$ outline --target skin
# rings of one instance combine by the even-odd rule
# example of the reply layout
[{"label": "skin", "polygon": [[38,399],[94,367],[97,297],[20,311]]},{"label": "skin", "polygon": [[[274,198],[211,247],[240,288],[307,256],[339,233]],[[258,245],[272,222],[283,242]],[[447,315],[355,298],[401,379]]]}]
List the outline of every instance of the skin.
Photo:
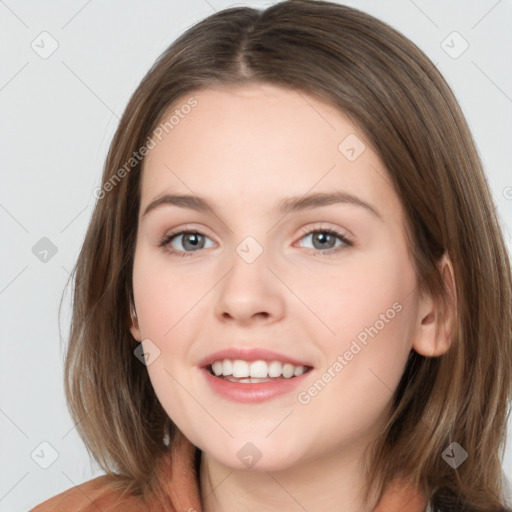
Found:
[{"label": "skin", "polygon": [[[149,349],[156,346],[161,354],[146,367],[158,398],[171,419],[202,452],[200,487],[204,512],[336,510],[359,512],[375,508],[375,496],[366,509],[362,507],[362,456],[384,419],[412,348],[424,356],[441,356],[449,347],[450,317],[439,320],[431,297],[420,294],[407,243],[404,212],[386,169],[362,132],[334,107],[312,96],[271,85],[252,84],[239,87],[204,89],[193,94],[199,104],[156,144],[145,159],[141,184],[141,204],[133,273],[136,318],[130,327],[132,335]],[[309,363],[314,367],[301,389],[258,404],[242,404],[217,396],[205,382],[197,364],[202,357],[229,346],[255,346],[273,349]],[[298,402],[297,393],[308,389],[351,345],[356,336],[377,321],[397,301],[402,308],[307,405]],[[283,198],[333,190],[347,191],[372,205],[381,217],[356,204],[342,203],[281,215],[275,205]],[[215,205],[214,215],[168,204],[143,215],[148,204],[161,195],[170,192],[203,196]],[[355,134],[367,148],[352,162],[337,147],[348,134]],[[250,235],[262,246],[262,254],[249,265],[235,250]],[[194,252],[189,236],[178,236],[166,247],[158,247],[163,236],[181,228],[207,235]],[[350,247],[337,238],[329,245],[315,244],[313,230],[334,229],[354,242]],[[263,455],[249,470],[236,455],[249,440]],[[453,287],[453,270],[446,256],[440,263],[448,285]]]}]

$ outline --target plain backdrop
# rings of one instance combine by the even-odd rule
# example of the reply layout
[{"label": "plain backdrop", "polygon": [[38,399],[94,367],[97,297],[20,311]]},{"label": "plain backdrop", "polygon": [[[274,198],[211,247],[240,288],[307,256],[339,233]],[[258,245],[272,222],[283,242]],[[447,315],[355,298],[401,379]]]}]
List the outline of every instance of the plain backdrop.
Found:
[{"label": "plain backdrop", "polygon": [[[106,153],[119,119],[134,89],[158,56],[188,27],[214,12],[235,5],[263,8],[276,2],[251,1],[234,4],[226,0],[152,1],[147,2],[82,0],[45,2],[8,0],[0,3],[0,64],[1,154],[0,223],[2,232],[0,278],[1,343],[0,374],[0,511],[25,511],[59,492],[103,473],[89,457],[67,411],[63,390],[63,352],[59,338],[58,305],[68,275],[77,257],[95,201],[93,190],[98,186]],[[512,0],[426,0],[362,1],[338,2],[360,8],[394,26],[426,52],[451,85],[467,117],[487,173],[510,250],[512,220],[512,68],[510,58],[512,46]],[[65,300],[61,318],[62,337],[66,338],[69,322],[69,300]],[[507,446],[504,462],[505,475],[512,479],[512,449]]]}]

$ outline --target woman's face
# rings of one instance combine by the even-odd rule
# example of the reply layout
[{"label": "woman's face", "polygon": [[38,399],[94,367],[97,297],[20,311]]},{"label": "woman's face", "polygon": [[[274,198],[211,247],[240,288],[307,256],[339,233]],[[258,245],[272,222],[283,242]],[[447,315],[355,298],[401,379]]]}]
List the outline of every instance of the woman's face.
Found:
[{"label": "woman's face", "polygon": [[[250,85],[241,87],[208,89],[190,95],[170,108],[164,122],[175,112],[174,120],[158,133],[145,160],[141,184],[141,203],[133,273],[134,298],[138,322],[130,330],[148,354],[147,369],[158,398],[171,419],[194,444],[218,462],[232,468],[280,469],[335,453],[354,457],[373,438],[385,415],[412,348],[420,344],[421,304],[404,226],[404,213],[385,168],[363,134],[332,106],[306,94],[268,85]],[[312,368],[298,377],[273,379],[265,384],[232,382],[211,375],[201,364],[216,351],[248,348],[279,353],[245,355],[248,364],[261,359],[292,361]],[[191,196],[193,200],[161,199],[166,196]],[[259,363],[251,367],[268,373],[268,367]],[[229,373],[230,363],[215,365]],[[245,363],[236,362],[237,371],[244,371]],[[233,354],[225,359],[245,359]],[[179,230],[187,233],[168,238]]]}]

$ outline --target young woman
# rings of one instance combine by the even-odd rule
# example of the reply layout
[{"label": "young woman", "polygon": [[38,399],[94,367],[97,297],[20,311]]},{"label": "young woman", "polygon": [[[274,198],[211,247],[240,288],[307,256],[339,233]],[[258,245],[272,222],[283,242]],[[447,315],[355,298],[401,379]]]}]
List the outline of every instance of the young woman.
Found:
[{"label": "young woman", "polygon": [[70,410],[87,447],[107,474],[55,496],[33,510],[267,511],[506,511],[501,465],[511,387],[511,267],[489,189],[467,123],[450,88],[430,60],[413,43],[386,24],[358,10],[324,1],[295,0],[282,2],[263,10],[239,7],[217,12],[186,31],[155,63],[129,101],[109,151],[94,213],[74,273],[74,308],[66,366],[66,391]]}]

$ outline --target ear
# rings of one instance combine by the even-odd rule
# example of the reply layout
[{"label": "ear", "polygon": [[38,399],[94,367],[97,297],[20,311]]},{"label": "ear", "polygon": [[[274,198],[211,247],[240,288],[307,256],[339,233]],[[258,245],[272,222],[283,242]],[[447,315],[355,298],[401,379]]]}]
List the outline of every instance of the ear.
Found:
[{"label": "ear", "polygon": [[424,294],[419,300],[417,323],[414,332],[414,341],[412,347],[416,352],[427,357],[437,357],[442,355],[447,352],[451,345],[456,321],[456,306],[457,302],[455,282],[452,262],[445,251],[438,265],[445,287],[447,302],[446,307],[443,311],[441,304],[436,304],[430,295]]},{"label": "ear", "polygon": [[132,335],[135,339],[136,340],[140,342],[142,341],[142,336],[136,312],[134,307],[133,304],[130,304],[130,331]]}]

